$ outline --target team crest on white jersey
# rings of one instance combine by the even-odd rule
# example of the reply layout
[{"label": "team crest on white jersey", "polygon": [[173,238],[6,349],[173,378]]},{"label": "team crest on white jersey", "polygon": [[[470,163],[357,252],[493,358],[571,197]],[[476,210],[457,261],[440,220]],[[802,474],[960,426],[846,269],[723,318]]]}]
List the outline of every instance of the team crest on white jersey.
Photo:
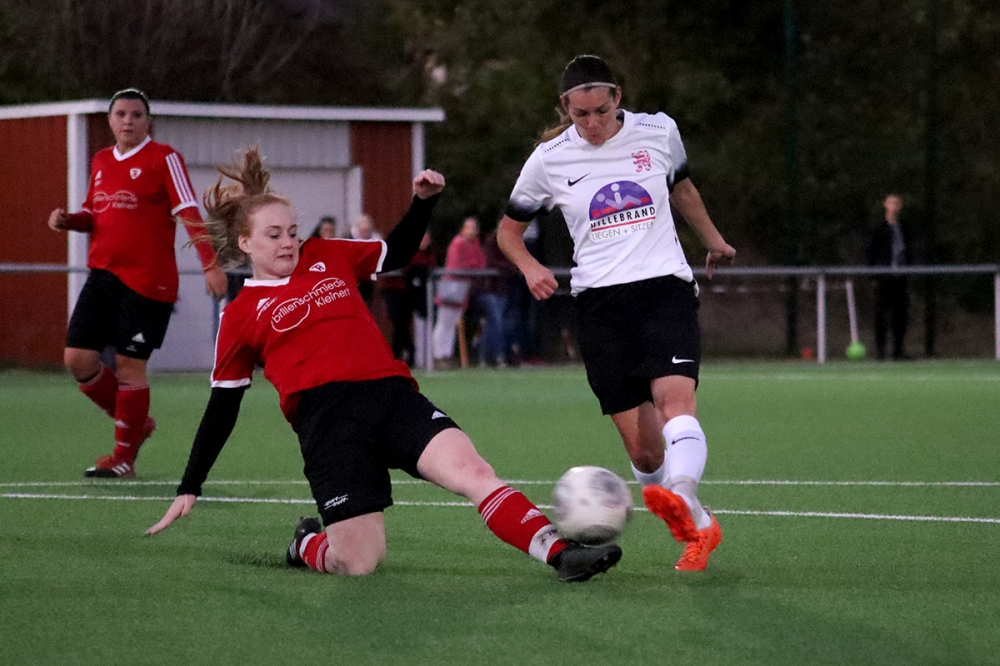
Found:
[{"label": "team crest on white jersey", "polygon": [[656,216],[656,210],[651,196],[645,188],[632,181],[617,181],[600,189],[593,198],[589,206],[590,228],[590,238],[594,241],[601,241],[640,231],[651,229]]},{"label": "team crest on white jersey", "polygon": [[272,297],[260,299],[256,307],[257,319],[259,319],[264,310],[272,304],[277,298]]},{"label": "team crest on white jersey", "polygon": [[138,178],[141,175],[142,171],[140,168],[131,168],[129,172],[131,178],[134,180]]},{"label": "team crest on white jersey", "polygon": [[644,170],[649,171],[652,167],[652,163],[649,151],[644,149],[636,151],[631,154],[637,173]]},{"label": "team crest on white jersey", "polygon": [[326,272],[326,267],[324,262],[320,261],[312,265],[308,270],[311,272]]}]

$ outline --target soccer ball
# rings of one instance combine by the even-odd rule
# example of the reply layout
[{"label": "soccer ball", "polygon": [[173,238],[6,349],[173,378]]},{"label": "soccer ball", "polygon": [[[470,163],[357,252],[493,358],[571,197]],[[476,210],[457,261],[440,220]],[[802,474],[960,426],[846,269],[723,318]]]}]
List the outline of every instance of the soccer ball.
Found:
[{"label": "soccer ball", "polygon": [[612,542],[619,537],[628,519],[633,503],[631,494],[625,482],[613,472],[597,466],[582,466],[569,469],[557,482],[554,492],[555,524],[560,534],[568,539],[589,545],[594,545]]}]

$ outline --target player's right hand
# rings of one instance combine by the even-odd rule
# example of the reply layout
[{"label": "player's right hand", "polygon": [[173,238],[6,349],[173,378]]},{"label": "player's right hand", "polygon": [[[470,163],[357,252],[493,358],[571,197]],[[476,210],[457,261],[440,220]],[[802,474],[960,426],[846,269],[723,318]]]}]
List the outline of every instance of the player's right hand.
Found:
[{"label": "player's right hand", "polygon": [[64,209],[59,208],[52,211],[48,220],[48,225],[52,230],[61,231],[66,229],[67,215]]},{"label": "player's right hand", "polygon": [[146,535],[153,535],[165,529],[173,523],[179,517],[187,516],[197,501],[197,495],[187,494],[185,495],[178,495],[162,519],[146,531]]},{"label": "player's right hand", "polygon": [[545,300],[552,296],[559,284],[551,271],[540,263],[530,267],[524,272],[526,283],[532,295],[538,300]]}]

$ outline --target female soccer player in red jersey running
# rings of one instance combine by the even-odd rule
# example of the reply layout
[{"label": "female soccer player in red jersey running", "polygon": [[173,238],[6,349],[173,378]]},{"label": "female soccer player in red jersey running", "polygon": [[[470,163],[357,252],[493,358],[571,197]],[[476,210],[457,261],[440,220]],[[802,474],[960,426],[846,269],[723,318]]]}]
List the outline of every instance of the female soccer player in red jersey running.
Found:
[{"label": "female soccer player in red jersey running", "polygon": [[599,57],[582,55],[565,67],[560,89],[561,126],[546,133],[522,169],[497,232],[500,247],[525,276],[528,288],[538,300],[550,297],[558,285],[552,273],[527,252],[522,235],[542,208],[560,207],[575,243],[571,287],[577,305],[580,346],[589,381],[604,414],[610,415],[621,436],[648,508],[666,521],[676,539],[687,544],[676,569],[702,570],[722,537],[716,519],[700,505],[696,492],[707,458],[706,439],[695,414],[700,351],[697,287],[676,233],[670,206],[675,207],[707,246],[706,271],[711,279],[713,267],[730,261],[736,253],[716,229],[688,173],[686,153],[675,122],[665,114],[631,113],[618,108],[622,93],[609,66]]},{"label": "female soccer player in red jersey running", "polygon": [[[149,414],[150,391],[145,367],[152,351],[162,345],[178,290],[178,273],[174,251],[176,218],[180,218],[192,238],[204,233],[197,203],[182,157],[169,146],[151,141],[149,105],[144,92],[128,88],[112,96],[108,119],[116,144],[97,153],[92,162],[88,195],[80,213],[68,214],[62,208],[52,211],[48,223],[53,230],[71,230],[90,233],[88,266],[91,270],[69,322],[64,361],[83,393],[114,419],[115,448],[111,454],[100,457],[84,474],[89,477],[134,478],[134,463],[140,447],[156,426]],[[218,299],[225,295],[226,280],[209,242],[195,243],[203,268],[208,291]],[[100,354],[108,345],[115,348],[115,370],[103,365]]]},{"label": "female soccer player in red jersey running", "polygon": [[308,239],[300,246],[295,215],[289,201],[267,188],[269,177],[255,148],[247,152],[243,166],[221,170],[237,183],[224,187],[222,178],[205,196],[209,230],[223,262],[250,263],[253,276],[223,312],[218,337],[212,389],[175,501],[149,534],[155,534],[192,510],[208,473],[234,427],[242,398],[257,364],[278,391],[282,410],[298,436],[306,475],[326,529],[314,518],[300,519],[287,555],[288,564],[330,573],[360,575],[372,573],[387,553],[383,511],[392,504],[389,468],[400,469],[470,499],[478,508],[489,529],[505,542],[554,567],[561,581],[583,581],[614,566],[622,554],[617,544],[587,547],[561,539],[552,524],[522,493],[504,485],[458,425],[420,393],[405,363],[396,359],[358,292],[358,280],[405,266],[418,248],[445,178],[431,170],[421,171],[413,181],[414,197],[406,214],[385,240]]}]

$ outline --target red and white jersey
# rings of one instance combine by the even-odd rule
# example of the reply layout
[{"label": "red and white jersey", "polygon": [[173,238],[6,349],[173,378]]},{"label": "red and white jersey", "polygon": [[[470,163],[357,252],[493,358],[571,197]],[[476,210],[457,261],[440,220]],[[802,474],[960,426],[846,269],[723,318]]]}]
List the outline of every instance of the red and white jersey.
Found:
[{"label": "red and white jersey", "polygon": [[247,280],[238,296],[223,309],[216,345],[216,356],[212,379],[212,387],[235,388],[249,385],[255,365],[263,365],[265,377],[278,389],[283,414],[292,422],[299,392],[334,381],[360,381],[395,376],[412,377],[406,364],[397,360],[358,291],[358,279],[373,277],[381,268],[387,246],[382,240],[353,240],[312,238],[301,246],[299,262],[290,277],[278,280]]},{"label": "red and white jersey", "polygon": [[[200,220],[197,210],[197,200],[182,157],[168,145],[157,143],[148,138],[128,153],[121,154],[115,146],[98,152],[92,163],[88,195],[83,207],[93,218],[88,261],[88,267],[109,270],[140,295],[162,302],[176,302],[178,287],[178,274],[174,249],[176,226],[174,216],[189,208],[184,217]],[[196,245],[204,267],[209,266],[215,257],[209,242],[203,241]],[[196,236],[205,230],[187,227],[189,235]]]},{"label": "red and white jersey", "polygon": [[526,162],[512,192],[506,214],[517,221],[528,222],[543,208],[558,207],[562,212],[574,242],[574,267],[571,272],[571,288],[574,295],[585,289],[632,282],[671,274],[691,282],[693,276],[678,239],[669,203],[669,193],[675,182],[686,177],[687,156],[676,124],[667,114],[639,114],[623,111],[623,127],[601,146],[591,145],[571,126],[557,137],[538,146]]}]

